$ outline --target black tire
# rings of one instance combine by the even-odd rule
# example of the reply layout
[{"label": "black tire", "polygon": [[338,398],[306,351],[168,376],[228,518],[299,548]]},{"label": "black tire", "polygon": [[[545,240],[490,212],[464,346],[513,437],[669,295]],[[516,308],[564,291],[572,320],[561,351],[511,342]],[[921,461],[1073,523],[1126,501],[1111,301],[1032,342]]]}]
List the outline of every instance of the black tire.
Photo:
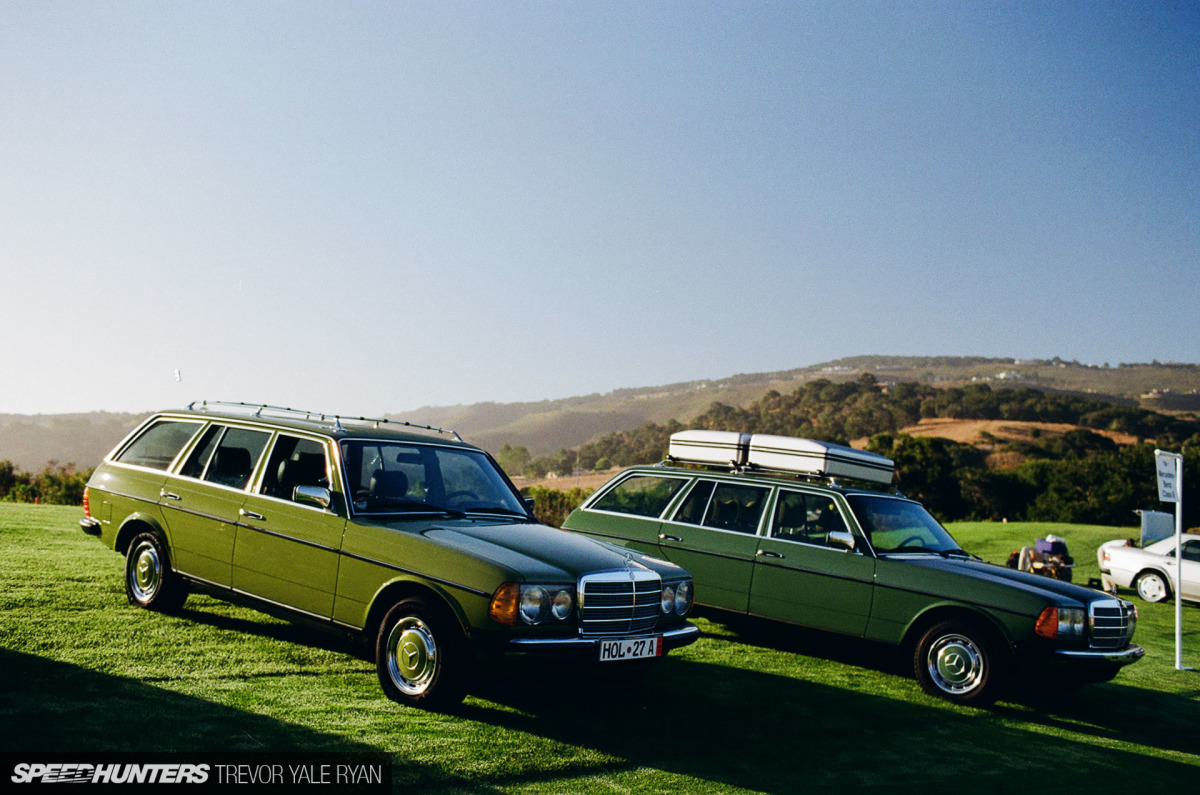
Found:
[{"label": "black tire", "polygon": [[998,696],[1006,675],[1006,656],[991,634],[966,621],[948,620],[933,625],[921,637],[916,645],[913,660],[915,675],[924,692],[962,705],[987,706],[994,702]]},{"label": "black tire", "polygon": [[1172,592],[1168,581],[1163,575],[1156,571],[1147,571],[1138,575],[1134,583],[1135,588],[1140,598],[1148,602],[1161,602],[1170,598]]},{"label": "black tire", "polygon": [[385,695],[400,704],[437,711],[453,708],[464,699],[470,664],[470,653],[465,637],[456,622],[436,610],[424,598],[414,597],[400,602],[390,609],[381,623],[377,637],[375,653],[378,677]]},{"label": "black tire", "polygon": [[172,569],[167,548],[157,533],[148,531],[137,534],[131,541],[127,549],[124,580],[127,597],[131,604],[150,610],[167,613],[179,610],[189,594],[186,585]]}]

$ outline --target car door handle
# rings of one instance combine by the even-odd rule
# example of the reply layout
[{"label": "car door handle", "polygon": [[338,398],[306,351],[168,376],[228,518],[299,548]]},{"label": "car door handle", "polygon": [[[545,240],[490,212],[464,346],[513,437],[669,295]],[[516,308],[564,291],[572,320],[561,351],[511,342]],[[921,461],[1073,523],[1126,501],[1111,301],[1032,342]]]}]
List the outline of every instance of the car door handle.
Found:
[{"label": "car door handle", "polygon": [[160,498],[174,500],[178,501],[181,500],[181,496],[177,494],[161,489],[160,492]]},{"label": "car door handle", "polygon": [[239,514],[244,518],[262,521],[266,519],[264,516],[256,512],[247,510],[243,508],[239,510]]},{"label": "car door handle", "polygon": [[780,553],[759,549],[756,554],[759,556],[779,559],[783,559],[785,556]]},{"label": "car door handle", "polygon": [[673,535],[665,534],[660,534],[659,537],[660,541],[669,541],[682,542],[682,538]]}]

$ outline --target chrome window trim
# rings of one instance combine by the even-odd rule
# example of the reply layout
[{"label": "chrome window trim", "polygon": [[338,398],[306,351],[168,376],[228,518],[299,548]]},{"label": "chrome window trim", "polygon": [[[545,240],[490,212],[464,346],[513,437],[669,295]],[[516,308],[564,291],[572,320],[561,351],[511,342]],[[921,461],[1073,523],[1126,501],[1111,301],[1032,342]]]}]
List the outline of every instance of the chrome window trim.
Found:
[{"label": "chrome window trim", "polygon": [[322,446],[325,456],[326,472],[330,481],[329,490],[331,494],[336,494],[334,468],[330,453],[330,447],[333,440],[319,434],[301,431],[277,430],[267,444],[262,455],[262,470],[248,495],[261,499],[268,500],[283,505],[299,507],[328,515],[340,516],[332,507],[325,509],[291,500],[264,494],[261,490],[266,471],[265,469],[281,436],[289,436],[299,439],[316,442]]},{"label": "chrome window trim", "polygon": [[423,440],[403,440],[358,436],[347,436],[332,440],[338,463],[338,473],[343,485],[342,491],[347,506],[348,518],[357,518],[374,519],[380,517],[429,516],[427,515],[443,513],[444,509],[433,507],[428,511],[360,512],[356,511],[349,490],[350,479],[347,471],[341,449],[343,443],[359,442],[388,445],[439,448],[467,454],[481,455],[491,463],[520,506],[524,507],[523,498],[493,457],[484,450],[467,444],[449,444],[433,440],[427,442]]},{"label": "chrome window trim", "polygon": [[[773,535],[774,523],[774,515],[780,499],[784,492],[796,493],[829,499],[837,509],[848,532],[852,534],[857,542],[865,543],[870,550],[869,543],[858,529],[857,519],[850,514],[849,505],[843,500],[839,500],[841,493],[808,488],[797,488],[789,486],[778,486],[771,502],[771,514],[766,524],[764,539],[782,543],[787,543],[814,549],[826,550],[842,554],[848,553],[861,555],[865,553],[856,547],[852,550],[841,547],[834,547],[791,539],[780,538]],[[848,515],[854,520],[852,525]]]},{"label": "chrome window trim", "polygon": [[[749,533],[706,525],[676,521],[674,518],[688,497],[671,500],[675,504],[670,513],[671,519],[660,519],[663,523],[675,526],[693,528],[713,532],[720,532],[742,537],[751,537],[764,538],[764,524],[763,520],[766,515],[766,506],[774,506],[775,489],[773,485],[757,483],[748,483],[743,480],[731,480],[726,483],[747,488],[757,488],[765,490],[764,504],[757,522],[755,532]],[[698,483],[712,479],[702,476],[695,479],[694,483],[685,490],[686,495],[696,488]],[[714,480],[714,488],[707,501],[704,516],[706,516],[719,483]]]},{"label": "chrome window trim", "polygon": [[661,512],[656,516],[652,516],[600,509],[593,507],[598,501],[622,484],[636,477],[655,477],[661,479],[692,481],[698,480],[695,476],[676,474],[668,474],[640,471],[634,471],[609,483],[604,489],[591,496],[580,507],[591,512],[610,516],[631,517],[656,521],[666,521],[662,518],[668,514],[673,515],[680,503],[681,495],[688,493],[694,486],[685,485],[669,499]]},{"label": "chrome window trim", "polygon": [[[155,415],[146,420],[133,431],[104,459],[104,463],[143,472],[165,474],[171,473],[179,464],[184,453],[190,450],[205,424],[204,420],[197,418],[190,418]],[[186,424],[194,424],[199,423],[199,427],[180,449],[166,468],[162,469],[124,462],[117,460],[119,456],[125,453],[130,446],[155,424],[162,421],[179,422]]]}]

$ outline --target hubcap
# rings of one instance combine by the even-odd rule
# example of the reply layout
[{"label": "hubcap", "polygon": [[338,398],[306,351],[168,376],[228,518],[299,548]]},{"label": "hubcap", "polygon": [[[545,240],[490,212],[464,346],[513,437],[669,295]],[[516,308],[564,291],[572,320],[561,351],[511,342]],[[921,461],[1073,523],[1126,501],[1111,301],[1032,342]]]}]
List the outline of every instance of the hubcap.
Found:
[{"label": "hubcap", "polygon": [[139,602],[148,602],[155,596],[160,586],[162,577],[161,563],[158,553],[153,544],[148,541],[143,541],[135,550],[133,559],[134,563],[131,579],[131,588]]},{"label": "hubcap", "polygon": [[437,667],[438,653],[436,642],[432,632],[426,624],[415,616],[408,616],[398,621],[389,634],[387,646],[387,659],[390,678],[399,690],[408,695],[420,695],[430,688]]},{"label": "hubcap", "polygon": [[1137,582],[1137,589],[1139,594],[1144,600],[1152,602],[1162,600],[1165,596],[1165,586],[1161,579],[1155,576],[1144,576]]},{"label": "hubcap", "polygon": [[931,647],[927,657],[928,669],[934,683],[946,693],[961,694],[969,692],[980,685],[984,672],[984,660],[981,650],[970,638],[956,634],[939,637]]}]

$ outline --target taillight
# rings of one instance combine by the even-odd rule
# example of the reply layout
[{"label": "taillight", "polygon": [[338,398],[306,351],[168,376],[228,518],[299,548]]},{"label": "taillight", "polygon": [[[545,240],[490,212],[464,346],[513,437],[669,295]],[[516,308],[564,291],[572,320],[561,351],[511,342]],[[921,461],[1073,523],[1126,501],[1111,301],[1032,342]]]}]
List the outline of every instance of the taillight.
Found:
[{"label": "taillight", "polygon": [[90,514],[89,497],[89,489],[85,487],[83,494],[83,507],[86,518],[91,518]]}]

